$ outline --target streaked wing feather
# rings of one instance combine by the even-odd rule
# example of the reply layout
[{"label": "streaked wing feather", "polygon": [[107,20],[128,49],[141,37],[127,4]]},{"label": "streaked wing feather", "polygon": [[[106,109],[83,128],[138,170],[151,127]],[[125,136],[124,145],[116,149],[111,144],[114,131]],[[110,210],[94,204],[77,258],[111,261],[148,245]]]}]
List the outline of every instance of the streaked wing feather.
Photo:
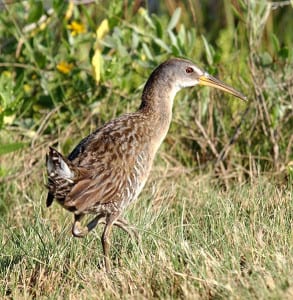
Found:
[{"label": "streaked wing feather", "polygon": [[93,207],[98,205],[116,202],[120,200],[118,189],[121,185],[117,184],[117,181],[112,181],[111,179],[112,177],[110,172],[108,177],[102,176],[97,177],[99,178],[82,180],[76,183],[75,185],[67,196],[63,206],[69,207],[72,206],[76,207],[79,211],[89,210]]},{"label": "streaked wing feather", "polygon": [[[89,211],[96,206],[103,204],[119,202],[123,202],[125,198],[131,198],[134,193],[130,185],[139,186],[139,179],[135,180],[127,181],[127,174],[130,174],[140,167],[139,165],[135,166],[135,163],[139,155],[148,144],[147,139],[148,133],[146,128],[142,128],[144,135],[137,134],[137,114],[131,115],[125,115],[108,123],[85,138],[77,145],[67,158],[74,171],[75,177],[74,182],[61,204],[66,208],[70,210],[75,208],[80,211]],[[83,170],[80,174],[79,170]]]}]

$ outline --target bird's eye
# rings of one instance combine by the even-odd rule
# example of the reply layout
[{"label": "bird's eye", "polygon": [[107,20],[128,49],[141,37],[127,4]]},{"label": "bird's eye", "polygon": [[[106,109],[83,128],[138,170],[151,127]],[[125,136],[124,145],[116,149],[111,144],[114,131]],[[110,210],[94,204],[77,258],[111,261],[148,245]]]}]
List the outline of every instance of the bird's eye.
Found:
[{"label": "bird's eye", "polygon": [[193,73],[193,71],[194,71],[192,67],[187,67],[185,71],[187,72],[185,73]]}]

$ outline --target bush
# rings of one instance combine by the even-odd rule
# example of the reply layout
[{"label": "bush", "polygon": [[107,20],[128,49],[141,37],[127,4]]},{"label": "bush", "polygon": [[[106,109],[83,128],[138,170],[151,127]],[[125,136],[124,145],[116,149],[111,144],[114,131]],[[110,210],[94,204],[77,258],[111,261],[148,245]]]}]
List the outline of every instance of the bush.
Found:
[{"label": "bush", "polygon": [[176,56],[189,58],[214,75],[231,84],[248,96],[249,102],[243,103],[210,88],[198,88],[181,92],[174,108],[174,120],[163,149],[185,167],[201,171],[212,170],[228,183],[231,178],[241,180],[263,173],[286,174],[292,161],[292,95],[290,78],[293,58],[291,43],[292,36],[278,25],[284,18],[293,23],[285,7],[264,1],[239,2],[235,7],[227,2],[223,8],[213,1],[223,19],[209,20],[204,11],[210,9],[210,15],[217,14],[211,4],[204,5],[201,11],[195,3],[191,8],[188,1],[172,12],[171,18],[162,7],[159,14],[148,14],[144,8],[135,5],[127,9],[120,1],[109,2],[105,7],[94,3],[77,5],[56,0],[51,8],[44,2],[29,1],[7,5],[1,13],[1,41],[2,45],[0,85],[1,94],[0,121],[2,154],[24,147],[31,147],[52,139],[60,143],[63,151],[68,153],[80,138],[96,127],[119,114],[137,109],[143,85],[153,68],[169,57]]}]

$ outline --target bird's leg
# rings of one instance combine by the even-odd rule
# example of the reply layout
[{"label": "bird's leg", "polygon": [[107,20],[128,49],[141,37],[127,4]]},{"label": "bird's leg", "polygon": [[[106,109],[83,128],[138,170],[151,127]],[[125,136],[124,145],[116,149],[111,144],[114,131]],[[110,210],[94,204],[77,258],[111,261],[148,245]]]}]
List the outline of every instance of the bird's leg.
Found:
[{"label": "bird's leg", "polygon": [[72,232],[73,236],[78,237],[84,237],[88,232],[83,228],[82,228],[81,224],[81,220],[84,216],[84,214],[75,214],[74,217],[74,221],[72,229]]},{"label": "bird's leg", "polygon": [[101,239],[104,255],[104,260],[106,272],[109,273],[110,271],[110,259],[109,255],[110,249],[110,241],[109,237],[111,233],[112,227],[117,219],[117,216],[113,215],[109,215],[106,220],[106,224],[102,235]]},{"label": "bird's leg", "polygon": [[131,238],[136,240],[139,246],[141,246],[141,240],[140,236],[137,231],[133,226],[129,225],[127,221],[125,219],[121,218],[120,218],[116,220],[114,224],[115,225],[123,230],[128,233]]},{"label": "bird's leg", "polygon": [[89,233],[92,230],[100,223],[104,221],[102,220],[101,219],[105,216],[102,214],[97,215],[93,220],[91,220],[87,225],[87,226],[82,228],[80,220],[84,217],[84,214],[78,214],[80,215],[75,215],[75,218],[72,230],[72,234],[76,237],[83,237]]}]

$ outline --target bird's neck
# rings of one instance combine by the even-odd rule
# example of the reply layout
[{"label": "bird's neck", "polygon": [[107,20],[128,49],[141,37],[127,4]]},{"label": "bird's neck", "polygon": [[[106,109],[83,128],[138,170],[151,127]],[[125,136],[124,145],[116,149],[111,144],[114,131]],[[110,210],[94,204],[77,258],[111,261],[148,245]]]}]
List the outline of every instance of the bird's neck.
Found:
[{"label": "bird's neck", "polygon": [[151,76],[147,82],[144,88],[142,96],[142,100],[141,105],[139,110],[141,111],[151,119],[151,121],[157,123],[161,126],[165,126],[169,127],[172,117],[172,112],[173,102],[177,92],[179,91],[179,88],[173,84],[171,84],[171,81],[165,78],[155,77],[157,76]]},{"label": "bird's neck", "polygon": [[146,118],[150,128],[153,128],[153,139],[159,146],[165,137],[169,129],[172,117],[172,112],[173,102],[177,92],[180,90],[173,84],[171,84],[172,80],[169,78],[157,76],[154,73],[147,82],[144,88],[142,96],[142,102],[139,110],[144,116]]}]

